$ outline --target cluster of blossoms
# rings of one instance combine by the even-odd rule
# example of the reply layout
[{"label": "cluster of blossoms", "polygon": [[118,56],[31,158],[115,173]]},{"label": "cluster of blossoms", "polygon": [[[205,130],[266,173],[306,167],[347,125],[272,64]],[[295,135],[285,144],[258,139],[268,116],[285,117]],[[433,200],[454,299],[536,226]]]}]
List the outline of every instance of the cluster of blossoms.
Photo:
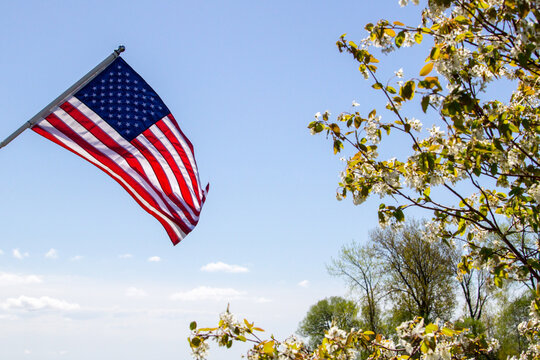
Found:
[{"label": "cluster of blossoms", "polygon": [[[346,331],[334,326],[327,330],[321,344],[316,349],[308,349],[302,342],[293,335],[281,343],[274,338],[263,340],[256,336],[247,339],[242,335],[231,333],[226,320],[223,316],[217,328],[198,329],[192,328],[192,335],[189,340],[192,348],[192,354],[198,360],[206,359],[208,345],[205,340],[212,338],[220,344],[236,341],[251,341],[253,346],[247,353],[248,360],[356,360],[361,352],[371,360],[387,360],[399,358],[418,358],[428,360],[456,360],[474,358],[480,356],[485,356],[496,351],[498,344],[495,340],[478,339],[469,334],[467,329],[455,329],[449,324],[425,324],[423,319],[419,317],[404,323],[397,328],[398,340],[387,339],[380,335],[373,332],[354,329]],[[246,319],[240,332],[247,335],[252,334],[253,326]],[[227,311],[227,319],[231,315]]]}]

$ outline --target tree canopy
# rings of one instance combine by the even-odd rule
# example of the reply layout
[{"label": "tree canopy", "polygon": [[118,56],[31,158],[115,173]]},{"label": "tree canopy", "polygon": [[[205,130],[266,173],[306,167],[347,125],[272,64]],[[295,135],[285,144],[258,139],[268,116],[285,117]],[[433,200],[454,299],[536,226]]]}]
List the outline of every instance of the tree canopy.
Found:
[{"label": "tree canopy", "polygon": [[359,327],[358,312],[359,310],[355,302],[337,296],[333,296],[319,301],[310,308],[305,317],[301,322],[299,326],[298,333],[303,336],[309,338],[309,344],[312,348],[316,348],[321,343],[324,338],[325,332],[334,326],[347,331]]}]

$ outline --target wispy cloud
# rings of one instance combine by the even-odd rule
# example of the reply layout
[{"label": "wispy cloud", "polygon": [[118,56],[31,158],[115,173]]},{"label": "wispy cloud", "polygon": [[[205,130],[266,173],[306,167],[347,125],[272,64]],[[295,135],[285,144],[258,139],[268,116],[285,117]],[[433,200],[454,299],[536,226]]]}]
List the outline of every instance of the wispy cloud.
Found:
[{"label": "wispy cloud", "polygon": [[70,261],[79,261],[84,257],[80,255],[77,255],[72,257],[71,256]]},{"label": "wispy cloud", "polygon": [[147,296],[147,294],[144,290],[133,287],[129,287],[126,291],[125,295],[129,297],[142,297]]},{"label": "wispy cloud", "polygon": [[67,311],[71,311],[80,309],[80,305],[78,304],[66,302],[66,301],[45,296],[39,297],[40,298],[25,296],[24,295],[17,298],[7,298],[4,302],[0,303],[0,308],[4,310],[20,310],[29,311],[48,310]]},{"label": "wispy cloud", "polygon": [[2,249],[0,249],[0,255],[3,255],[4,253]]},{"label": "wispy cloud", "polygon": [[128,253],[124,254],[122,254],[118,256],[119,258],[124,259],[128,259],[133,257],[133,255]]},{"label": "wispy cloud", "polygon": [[172,295],[170,297],[171,300],[189,301],[212,300],[216,301],[231,300],[238,299],[245,296],[245,292],[236,290],[232,288],[216,288],[201,286],[185,292],[179,292]]},{"label": "wispy cloud", "polygon": [[300,281],[298,284],[298,286],[306,288],[309,287],[310,283],[308,280],[302,280],[304,281]]},{"label": "wispy cloud", "polygon": [[36,275],[21,275],[9,273],[0,273],[0,286],[4,286],[15,285],[25,284],[42,283],[41,277]]},{"label": "wispy cloud", "polygon": [[45,258],[52,259],[57,259],[58,257],[58,253],[56,249],[52,248],[45,254]]},{"label": "wispy cloud", "polygon": [[151,256],[153,257],[149,257],[148,260],[150,262],[160,262],[161,260],[162,259],[158,256]]},{"label": "wispy cloud", "polygon": [[18,249],[13,249],[12,253],[14,258],[22,260],[23,259],[30,256],[28,252],[20,253],[22,252]]},{"label": "wispy cloud", "polygon": [[249,272],[248,268],[237,265],[225,264],[227,263],[221,262],[216,262],[214,263],[210,263],[206,265],[202,266],[200,270],[206,272],[217,272],[238,273],[244,273]]}]

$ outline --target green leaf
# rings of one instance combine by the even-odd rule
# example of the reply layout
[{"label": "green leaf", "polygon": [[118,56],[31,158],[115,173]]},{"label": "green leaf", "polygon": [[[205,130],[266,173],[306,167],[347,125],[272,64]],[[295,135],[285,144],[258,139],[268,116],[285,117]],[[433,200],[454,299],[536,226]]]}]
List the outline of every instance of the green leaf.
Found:
[{"label": "green leaf", "polygon": [[424,96],[421,101],[421,104],[423,112],[426,113],[430,102],[430,97],[428,96]]},{"label": "green leaf", "polygon": [[336,154],[341,151],[341,150],[343,147],[343,145],[341,141],[340,140],[336,140],[335,139],[333,148],[334,150],[334,154]]},{"label": "green leaf", "polygon": [[333,123],[329,125],[330,128],[332,132],[333,132],[337,135],[339,136],[340,134],[340,129],[338,125],[334,123]]},{"label": "green leaf", "polygon": [[383,85],[381,83],[377,82],[371,86],[373,87],[371,88],[378,89],[382,89]]},{"label": "green leaf", "polygon": [[401,208],[398,208],[394,213],[394,217],[395,217],[397,221],[401,222],[405,219],[404,214]]},{"label": "green leaf", "polygon": [[196,329],[197,327],[197,323],[194,321],[193,320],[190,324],[190,330],[192,331]]},{"label": "green leaf", "polygon": [[400,96],[405,99],[409,100],[413,100],[415,90],[415,86],[416,86],[414,81],[407,81],[400,89]]},{"label": "green leaf", "polygon": [[192,346],[197,347],[201,344],[201,339],[198,337],[194,337],[191,341]]},{"label": "green leaf", "polygon": [[400,48],[402,45],[405,39],[405,32],[401,30],[395,38],[395,43],[398,48]]}]

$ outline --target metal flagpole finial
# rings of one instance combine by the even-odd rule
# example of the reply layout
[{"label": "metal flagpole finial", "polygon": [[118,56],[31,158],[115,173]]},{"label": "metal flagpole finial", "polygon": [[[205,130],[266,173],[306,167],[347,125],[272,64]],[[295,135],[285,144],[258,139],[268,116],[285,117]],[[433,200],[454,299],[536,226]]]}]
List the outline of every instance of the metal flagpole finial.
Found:
[{"label": "metal flagpole finial", "polygon": [[113,51],[115,52],[117,56],[121,55],[119,54],[125,51],[125,46],[121,45],[118,47],[119,48]]}]

